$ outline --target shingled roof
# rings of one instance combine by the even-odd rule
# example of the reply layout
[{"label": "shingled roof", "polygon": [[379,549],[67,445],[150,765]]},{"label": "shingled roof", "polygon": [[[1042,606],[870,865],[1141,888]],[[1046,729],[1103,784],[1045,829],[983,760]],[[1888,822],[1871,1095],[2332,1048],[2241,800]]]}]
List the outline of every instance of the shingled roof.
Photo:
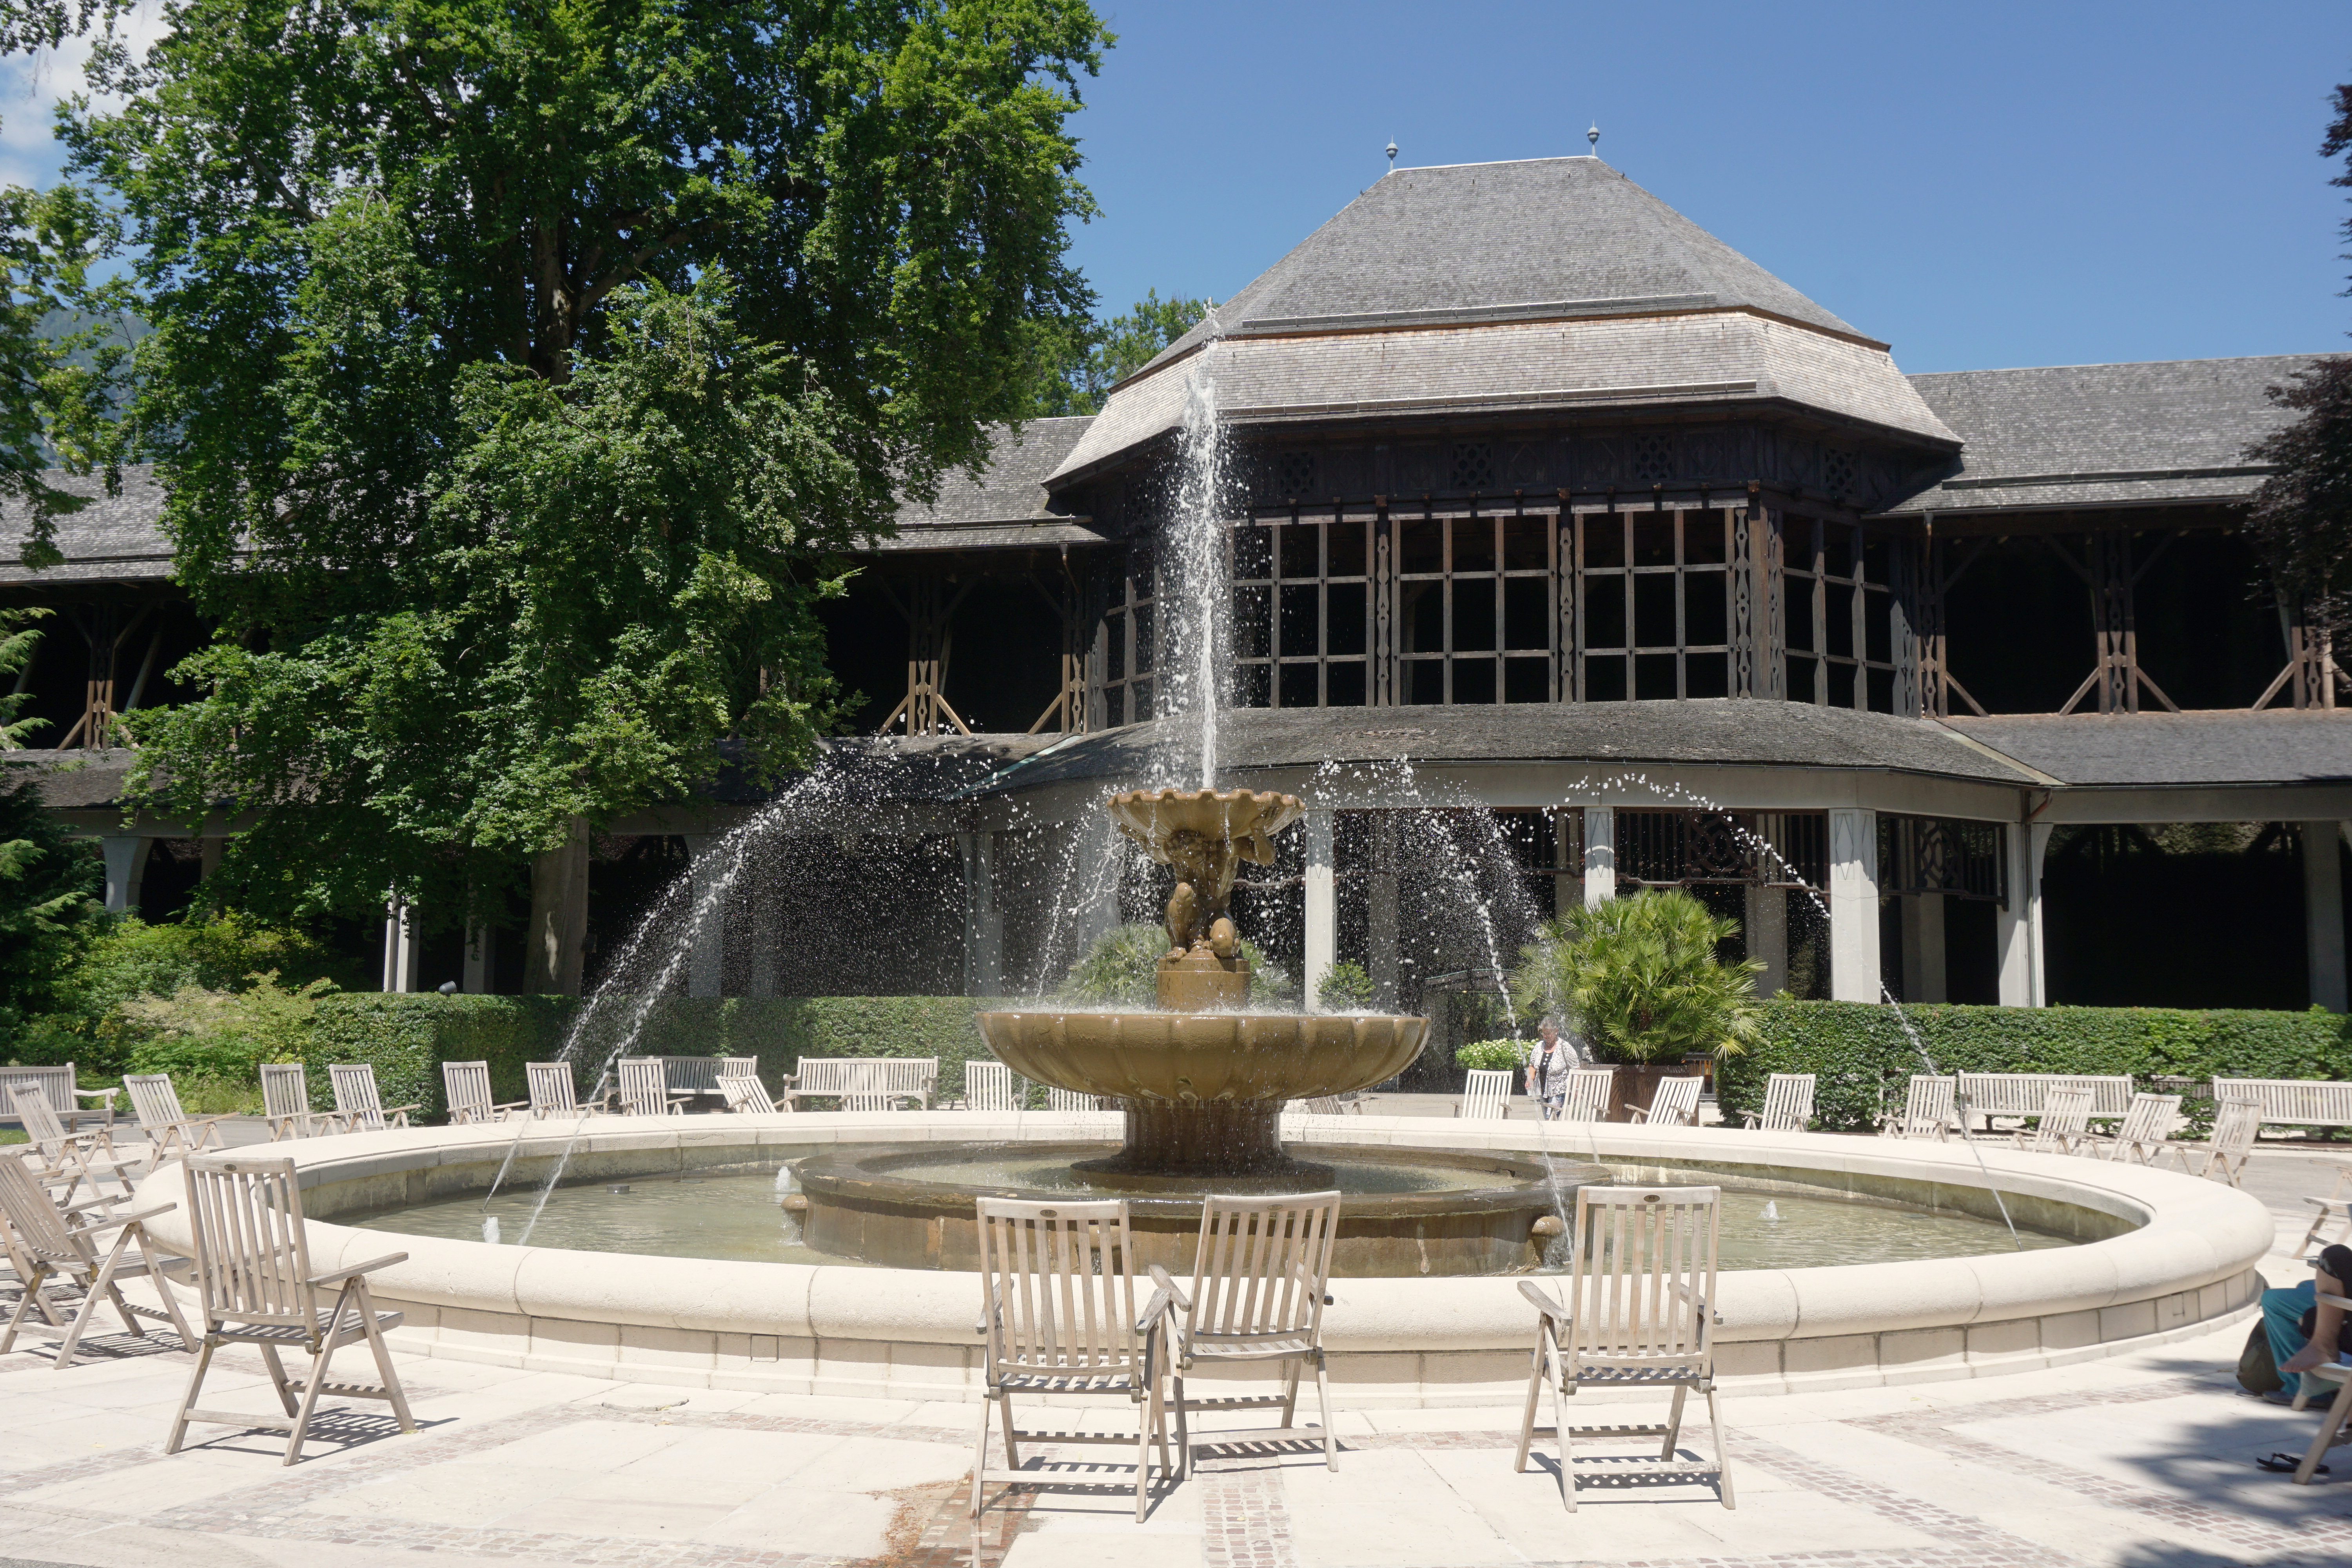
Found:
[{"label": "shingled roof", "polygon": [[978,478],[960,469],[946,476],[932,504],[905,503],[898,510],[896,537],[877,541],[874,548],[886,552],[1092,543],[1104,542],[1086,519],[1050,511],[1043,480],[1062,462],[1089,426],[1092,416],[1039,419],[1026,424],[1016,433],[1000,426],[991,430],[992,454],[988,466]]},{"label": "shingled roof", "polygon": [[1219,413],[1235,423],[1419,413],[1784,402],[1948,447],[1957,441],[1894,366],[1888,352],[1593,157],[1402,170],[1386,176],[1116,391],[1053,478],[1075,479],[1179,425],[1189,373],[1172,368],[1213,342]]},{"label": "shingled roof", "polygon": [[0,508],[0,586],[36,586],[62,584],[163,581],[171,575],[173,551],[159,524],[164,498],[149,465],[124,468],[119,495],[108,497],[99,476],[76,477],[58,469],[46,470],[43,479],[54,489],[93,499],[86,508],[57,521],[55,542],[67,558],[66,563],[37,572],[25,565],[21,555],[30,530],[27,510],[13,500]]},{"label": "shingled roof", "polygon": [[1957,472],[1893,508],[1892,512],[1986,510],[2241,499],[2259,485],[2267,469],[2246,460],[2245,449],[2290,417],[2264,395],[2316,356],[2286,355],[1927,374],[1907,378],[1926,402],[1966,443]]}]

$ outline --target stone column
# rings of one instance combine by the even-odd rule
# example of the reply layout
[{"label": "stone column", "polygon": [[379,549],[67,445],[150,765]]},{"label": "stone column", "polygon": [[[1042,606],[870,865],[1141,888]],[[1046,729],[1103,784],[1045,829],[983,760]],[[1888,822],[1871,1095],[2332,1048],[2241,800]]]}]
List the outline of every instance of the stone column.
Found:
[{"label": "stone column", "polygon": [[987,830],[958,834],[962,858],[964,893],[964,993],[971,996],[995,996],[1003,994],[1003,919],[996,901],[994,874],[995,834]]},{"label": "stone column", "polygon": [[1394,812],[1381,810],[1373,813],[1373,860],[1368,882],[1368,958],[1377,1006],[1392,1009],[1397,1006],[1401,983],[1398,829]]},{"label": "stone column", "polygon": [[467,994],[488,994],[494,989],[496,929],[486,925],[469,928],[467,932],[461,983],[462,990]]},{"label": "stone column", "polygon": [[1945,932],[1945,895],[1938,893],[1904,894],[1901,899],[1903,1001],[1933,1004],[1948,1001]]},{"label": "stone column", "polygon": [[1756,994],[1769,999],[1788,985],[1788,891],[1783,888],[1752,886],[1747,887],[1744,928],[1749,959],[1762,962],[1766,968],[1757,977]]},{"label": "stone column", "polygon": [[689,859],[690,901],[688,916],[692,927],[688,960],[688,995],[698,998],[718,998],[723,994],[725,922],[713,891],[723,869],[716,851],[719,835],[687,835],[683,837]]},{"label": "stone column", "polygon": [[1613,807],[1590,806],[1584,808],[1584,900],[1587,907],[1600,907],[1617,897],[1614,858]]},{"label": "stone column", "polygon": [[2051,828],[2032,824],[2011,824],[2003,826],[2009,901],[1997,917],[2000,1003],[2004,1005],[2039,1006],[2046,1004],[2042,954],[2041,872]]},{"label": "stone column", "polygon": [[1837,1001],[1876,1002],[1882,997],[1875,811],[1857,809],[1833,809],[1829,812],[1831,994]]},{"label": "stone column", "polygon": [[135,835],[110,835],[102,837],[100,842],[106,870],[105,909],[111,913],[136,913],[143,871],[151,846],[150,838]]},{"label": "stone column", "polygon": [[2347,988],[2341,875],[2337,847],[2338,825],[2334,821],[2301,822],[2306,939],[2310,1005],[2340,1014],[2347,1010]]},{"label": "stone column", "polygon": [[1337,962],[1337,917],[1335,866],[1335,816],[1330,809],[1312,809],[1307,813],[1305,826],[1303,1008],[1309,1012],[1320,1012],[1319,990]]},{"label": "stone column", "polygon": [[388,993],[411,993],[416,989],[418,964],[418,944],[414,928],[413,909],[404,900],[396,898],[387,903],[383,954],[382,991]]},{"label": "stone column", "polygon": [[584,819],[573,818],[563,846],[533,858],[530,922],[528,939],[525,988],[528,993],[579,995],[583,989],[585,943],[588,932],[589,830]]}]

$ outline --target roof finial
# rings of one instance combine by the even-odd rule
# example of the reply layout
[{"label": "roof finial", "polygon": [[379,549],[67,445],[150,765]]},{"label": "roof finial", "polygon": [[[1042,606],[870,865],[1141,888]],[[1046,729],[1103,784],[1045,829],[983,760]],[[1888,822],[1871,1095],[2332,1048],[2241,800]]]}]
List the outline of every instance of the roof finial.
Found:
[{"label": "roof finial", "polygon": [[1386,147],[1385,151],[1390,171],[1393,172],[1399,149],[1391,136]]},{"label": "roof finial", "polygon": [[1597,145],[1601,134],[1595,122],[1588,130],[1587,135],[1589,146],[1592,149],[1591,155],[1597,157]]}]

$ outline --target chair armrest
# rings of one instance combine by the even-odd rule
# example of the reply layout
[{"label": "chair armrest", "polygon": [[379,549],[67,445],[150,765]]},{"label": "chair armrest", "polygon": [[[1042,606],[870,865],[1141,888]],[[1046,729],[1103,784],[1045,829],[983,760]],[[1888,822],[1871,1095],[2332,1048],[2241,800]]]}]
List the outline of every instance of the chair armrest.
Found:
[{"label": "chair armrest", "polygon": [[[167,1203],[125,1215],[104,1216],[76,1227],[78,1233],[109,1229],[142,1221],[172,1211],[177,1205]],[[92,1205],[84,1204],[75,1205],[68,1213]]]},{"label": "chair armrest", "polygon": [[381,1115],[390,1116],[422,1110],[421,1103],[382,1109]]},{"label": "chair armrest", "polygon": [[1175,1297],[1168,1288],[1155,1289],[1150,1300],[1135,1323],[1135,1331],[1139,1333],[1148,1333],[1162,1326],[1175,1302]]},{"label": "chair armrest", "polygon": [[2352,1310],[2352,1299],[2324,1293],[2316,1293],[2316,1300],[2318,1303]]},{"label": "chair armrest", "polygon": [[1747,1128],[1752,1130],[1759,1125],[1761,1112],[1747,1111],[1738,1113]]},{"label": "chair armrest", "polygon": [[314,1276],[307,1283],[313,1287],[322,1287],[340,1283],[354,1276],[366,1273],[406,1260],[410,1255],[405,1252],[399,1252]]},{"label": "chair armrest", "polygon": [[1189,1313],[1193,1308],[1189,1297],[1173,1281],[1164,1266],[1153,1263],[1150,1268],[1150,1274],[1156,1287],[1168,1294],[1181,1310]]},{"label": "chair armrest", "polygon": [[76,1089],[72,1091],[77,1097],[103,1099],[108,1101],[108,1109],[111,1110],[113,1098],[122,1092],[119,1086],[111,1089]]},{"label": "chair armrest", "polygon": [[520,1109],[527,1109],[530,1102],[527,1100],[523,1101],[497,1103],[488,1108],[494,1110],[499,1110]]},{"label": "chair armrest", "polygon": [[1518,1289],[1523,1297],[1547,1318],[1564,1322],[1572,1321],[1572,1314],[1553,1297],[1531,1280],[1521,1279],[1518,1283]]}]

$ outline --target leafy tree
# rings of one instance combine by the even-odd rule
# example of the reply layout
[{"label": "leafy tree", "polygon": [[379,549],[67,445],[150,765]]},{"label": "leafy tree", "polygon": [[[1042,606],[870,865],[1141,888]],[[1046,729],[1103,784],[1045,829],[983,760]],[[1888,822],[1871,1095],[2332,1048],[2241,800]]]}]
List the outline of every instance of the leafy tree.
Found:
[{"label": "leafy tree", "polygon": [[1114,386],[1138,371],[1204,318],[1210,307],[1206,299],[1160,299],[1155,290],[1148,290],[1146,298],[1122,315],[1098,321],[1042,324],[1036,332],[1034,354],[1038,363],[1033,398],[1025,413],[1036,417],[1095,414]]},{"label": "leafy tree", "polygon": [[1538,942],[1524,948],[1512,986],[1516,1005],[1526,1014],[1566,1012],[1598,1047],[1636,1063],[1696,1052],[1734,1053],[1755,1036],[1761,1012],[1753,990],[1760,962],[1719,963],[1716,945],[1739,932],[1738,921],[1715,918],[1699,900],[1681,889],[1649,890],[1580,909],[1541,927]]},{"label": "leafy tree", "polygon": [[[1109,37],[1083,0],[889,0],[831,6],[629,0],[590,9],[456,0],[372,0],[322,10],[285,0],[186,0],[146,59],[101,48],[91,79],[124,106],[67,125],[73,168],[116,193],[154,331],[140,344],[137,418],[154,444],[182,580],[220,638],[184,670],[201,700],[151,725],[139,787],[176,811],[213,795],[258,814],[223,869],[250,906],[276,913],[373,905],[394,888],[439,920],[496,906],[518,855],[539,855],[547,889],[583,864],[587,825],[706,784],[730,752],[756,780],[800,764],[832,716],[832,689],[807,605],[842,574],[828,552],[886,526],[894,493],[928,497],[945,469],[984,462],[989,425],[1023,412],[1037,334],[1080,321],[1090,297],[1064,256],[1067,224],[1091,212],[1066,121]],[[577,946],[544,941],[541,911],[531,950],[541,986],[577,974]]]},{"label": "leafy tree", "polygon": [[[2352,562],[2352,357],[2322,358],[2294,376],[2290,384],[2267,389],[2273,402],[2301,416],[2297,420],[2247,449],[2250,460],[2273,465],[2275,470],[2257,489],[2246,518],[2245,533],[2278,590],[2291,601],[2303,601],[2310,618],[2332,632],[2347,625],[2347,564]],[[2352,82],[2335,88],[2335,111],[2319,152],[2324,158],[2345,157],[2346,168],[2330,184],[2352,188]],[[2344,230],[2352,238],[2352,219]]]},{"label": "leafy tree", "polygon": [[[80,952],[101,928],[104,918],[98,896],[104,874],[94,843],[77,839],[43,806],[38,791],[38,766],[22,762],[0,763],[0,1039],[15,1043],[26,1021],[54,1007]],[[0,676],[14,676],[32,658],[40,635],[25,623],[47,611],[0,609]],[[16,717],[26,696],[0,696],[0,748],[19,749],[46,721]]]}]

